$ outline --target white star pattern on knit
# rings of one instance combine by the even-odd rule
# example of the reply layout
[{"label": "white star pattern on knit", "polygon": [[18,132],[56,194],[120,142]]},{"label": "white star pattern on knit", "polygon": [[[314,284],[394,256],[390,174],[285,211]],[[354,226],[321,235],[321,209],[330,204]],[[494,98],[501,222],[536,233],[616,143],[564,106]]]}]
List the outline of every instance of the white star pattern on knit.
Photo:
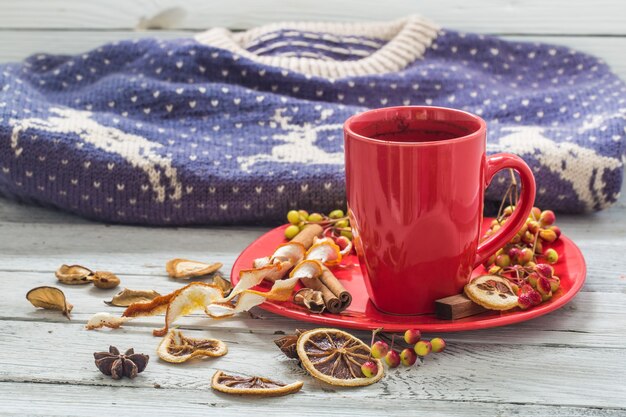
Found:
[{"label": "white star pattern on knit", "polygon": [[119,155],[134,167],[142,169],[147,175],[158,202],[164,202],[166,198],[166,189],[171,188],[169,199],[178,200],[182,197],[182,185],[178,179],[177,170],[173,167],[171,158],[158,155],[155,150],[162,147],[162,145],[137,135],[127,133],[115,128],[102,125],[93,119],[91,112],[64,108],[50,108],[50,114],[57,115],[44,118],[11,119],[9,122],[12,127],[11,146],[18,158],[24,149],[19,146],[20,134],[29,129],[64,134],[73,133],[83,140],[82,144],[87,143],[107,152]]},{"label": "white star pattern on knit", "polygon": [[[274,134],[273,138],[284,142],[273,147],[270,154],[260,154],[238,157],[237,161],[243,171],[250,172],[250,168],[257,163],[268,162],[278,163],[340,165],[344,163],[344,152],[327,152],[315,145],[319,132],[326,131],[341,131],[343,124],[325,124],[315,125],[311,123],[297,124],[291,124],[292,117],[284,116],[285,108],[277,108],[269,122],[276,122],[285,134]],[[321,121],[332,115],[332,110],[322,111]]]},{"label": "white star pattern on knit", "polygon": [[597,154],[593,149],[585,148],[570,142],[556,142],[543,135],[544,128],[537,126],[504,127],[502,131],[511,133],[501,137],[497,143],[488,144],[487,149],[496,152],[510,152],[518,155],[523,158],[529,156],[537,159],[540,164],[570,184],[581,202],[590,210],[597,206],[604,207],[609,202],[602,192],[605,187],[602,176],[604,170],[614,170],[622,167],[622,160]]}]

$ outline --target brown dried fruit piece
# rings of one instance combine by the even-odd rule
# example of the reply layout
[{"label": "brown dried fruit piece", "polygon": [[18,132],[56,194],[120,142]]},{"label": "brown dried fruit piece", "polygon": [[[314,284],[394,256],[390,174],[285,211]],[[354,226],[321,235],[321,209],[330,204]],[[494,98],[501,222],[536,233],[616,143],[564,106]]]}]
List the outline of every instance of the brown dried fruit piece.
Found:
[{"label": "brown dried fruit piece", "polygon": [[177,258],[169,261],[166,265],[166,270],[169,276],[173,278],[185,279],[207,275],[215,272],[224,265],[220,263],[209,264],[191,260]]},{"label": "brown dried fruit piece", "polygon": [[293,359],[299,359],[296,346],[299,337],[304,331],[297,329],[294,335],[287,335],[278,339],[274,340],[274,342],[277,346],[288,358]]},{"label": "brown dried fruit piece", "polygon": [[126,288],[114,295],[111,301],[104,301],[106,304],[111,306],[126,307],[134,303],[143,303],[151,301],[155,298],[160,296],[160,294],[153,290],[134,290]]},{"label": "brown dried fruit piece", "polygon": [[171,363],[182,363],[196,356],[215,357],[224,356],[228,351],[225,343],[216,339],[204,339],[192,338],[184,336],[182,332],[177,330],[171,330],[163,339],[157,350],[159,357],[164,360]]},{"label": "brown dried fruit piece", "polygon": [[36,307],[47,309],[61,311],[70,320],[69,314],[73,307],[70,303],[68,303],[64,294],[60,289],[48,286],[42,286],[31,289],[26,295],[27,300]]},{"label": "brown dried fruit piece", "polygon": [[294,294],[293,299],[294,304],[302,306],[306,308],[310,311],[314,313],[321,313],[325,310],[325,305],[322,292],[306,287],[299,290]]},{"label": "brown dried fruit piece", "polygon": [[96,271],[93,276],[93,283],[95,287],[102,289],[109,289],[117,287],[120,283],[120,279],[114,274],[110,272],[102,271]]},{"label": "brown dried fruit piece", "polygon": [[285,395],[299,391],[303,387],[303,382],[299,381],[289,384],[285,384],[262,377],[255,376],[251,377],[238,376],[228,375],[221,371],[217,371],[213,376],[211,385],[213,389],[224,393],[242,395],[271,396],[280,396]]},{"label": "brown dried fruit piece", "polygon": [[131,379],[135,377],[145,369],[149,359],[148,355],[134,353],[134,348],[128,349],[124,354],[120,354],[119,350],[113,346],[109,346],[109,352],[98,352],[94,353],[95,364],[100,371],[104,374],[110,376],[114,379],[120,379],[125,376]]},{"label": "brown dried fruit piece", "polygon": [[494,275],[484,275],[475,278],[464,287],[464,291],[468,298],[485,308],[493,310],[508,310],[518,306],[518,298],[509,281],[505,278]]},{"label": "brown dried fruit piece", "polygon": [[[363,386],[372,384],[380,380],[384,374],[384,368],[382,362],[378,359],[371,357],[370,347],[360,340],[346,332],[330,328],[322,328],[303,332],[297,342],[297,352],[303,367],[314,377],[329,384],[337,386]],[[378,371],[376,375],[367,378],[361,371],[362,364],[368,361],[376,362]]]},{"label": "brown dried fruit piece", "polygon": [[55,273],[55,275],[59,281],[65,284],[72,285],[77,285],[86,284],[90,283],[93,279],[93,271],[85,267],[78,265],[69,265],[63,264]]}]

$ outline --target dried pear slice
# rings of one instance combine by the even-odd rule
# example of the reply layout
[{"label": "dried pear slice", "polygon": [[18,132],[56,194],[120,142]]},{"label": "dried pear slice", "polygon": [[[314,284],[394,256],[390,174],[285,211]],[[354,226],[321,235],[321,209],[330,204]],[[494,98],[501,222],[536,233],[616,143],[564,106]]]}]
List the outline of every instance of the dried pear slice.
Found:
[{"label": "dried pear slice", "polygon": [[487,309],[496,310],[508,310],[518,306],[518,298],[509,281],[505,278],[493,275],[484,275],[475,278],[468,283],[464,288],[465,295],[474,302]]},{"label": "dried pear slice", "polygon": [[213,376],[211,385],[214,390],[229,394],[244,395],[267,396],[281,396],[297,392],[302,388],[303,382],[299,381],[289,384],[285,384],[262,377],[255,376],[251,377],[238,376],[228,375],[221,371],[217,371]]},{"label": "dried pear slice", "polygon": [[65,295],[60,289],[48,286],[41,286],[31,289],[26,295],[27,300],[36,307],[47,309],[60,311],[70,320],[69,314],[73,308],[71,304],[67,302]]},{"label": "dried pear slice", "polygon": [[220,340],[214,339],[206,339],[192,338],[184,336],[182,332],[177,330],[171,330],[163,339],[157,350],[159,357],[164,360],[171,363],[181,363],[198,356],[213,357],[224,356],[228,351],[226,344]]},{"label": "dried pear slice", "polygon": [[[382,362],[378,359],[371,357],[370,347],[359,339],[343,331],[330,328],[320,328],[301,333],[297,343],[297,352],[303,367],[315,378],[334,386],[363,386],[372,384],[380,380],[384,374],[384,368]],[[373,377],[366,377],[361,370],[362,364],[368,361],[376,362],[378,371]]]},{"label": "dried pear slice", "polygon": [[187,279],[211,274],[221,268],[224,265],[220,262],[212,264],[190,260],[177,258],[169,261],[166,265],[166,270],[169,276],[173,278],[183,279]]},{"label": "dried pear slice", "polygon": [[124,288],[123,290],[114,295],[110,301],[104,301],[105,304],[112,306],[123,307],[127,307],[134,303],[144,303],[149,302],[156,298],[160,296],[160,294],[153,290],[135,290]]},{"label": "dried pear slice", "polygon": [[79,285],[86,284],[90,283],[93,279],[94,272],[87,268],[80,265],[68,265],[64,264],[59,267],[55,273],[55,275],[59,281],[65,284],[72,285]]}]

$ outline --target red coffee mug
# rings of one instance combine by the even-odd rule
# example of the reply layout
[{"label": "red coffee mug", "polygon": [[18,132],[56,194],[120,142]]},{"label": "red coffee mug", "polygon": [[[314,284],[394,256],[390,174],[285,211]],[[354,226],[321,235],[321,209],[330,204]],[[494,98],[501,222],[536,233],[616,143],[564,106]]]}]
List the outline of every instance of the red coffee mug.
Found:
[{"label": "red coffee mug", "polygon": [[[371,301],[383,312],[397,314],[420,314],[433,312],[435,299],[461,293],[473,269],[506,244],[523,225],[533,206],[535,195],[535,182],[531,170],[521,158],[511,154],[486,155],[486,122],[479,117],[460,110],[435,107],[410,106],[376,109],[353,116],[345,122],[344,131],[348,211],[354,236],[355,246]],[[507,222],[493,235],[479,244],[485,189],[495,174],[505,168],[513,168],[521,177],[522,189],[517,207]]]}]

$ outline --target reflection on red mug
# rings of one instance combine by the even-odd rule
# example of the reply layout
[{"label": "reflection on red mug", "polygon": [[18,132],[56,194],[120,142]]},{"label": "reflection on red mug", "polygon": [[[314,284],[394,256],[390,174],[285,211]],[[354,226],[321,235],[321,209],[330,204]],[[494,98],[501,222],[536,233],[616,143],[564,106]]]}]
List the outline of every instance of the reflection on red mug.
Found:
[{"label": "reflection on red mug", "polygon": [[[531,170],[521,158],[511,154],[486,155],[486,122],[479,117],[460,110],[435,107],[410,106],[377,109],[358,114],[348,119],[344,127],[347,194],[348,208],[357,252],[370,298],[377,308],[387,313],[400,314],[420,314],[433,312],[435,299],[460,293],[474,268],[508,242],[522,225],[529,214],[535,199],[535,183]],[[485,189],[495,174],[504,168],[512,168],[520,175],[522,186],[521,198],[513,214],[498,232],[479,244]]]}]

